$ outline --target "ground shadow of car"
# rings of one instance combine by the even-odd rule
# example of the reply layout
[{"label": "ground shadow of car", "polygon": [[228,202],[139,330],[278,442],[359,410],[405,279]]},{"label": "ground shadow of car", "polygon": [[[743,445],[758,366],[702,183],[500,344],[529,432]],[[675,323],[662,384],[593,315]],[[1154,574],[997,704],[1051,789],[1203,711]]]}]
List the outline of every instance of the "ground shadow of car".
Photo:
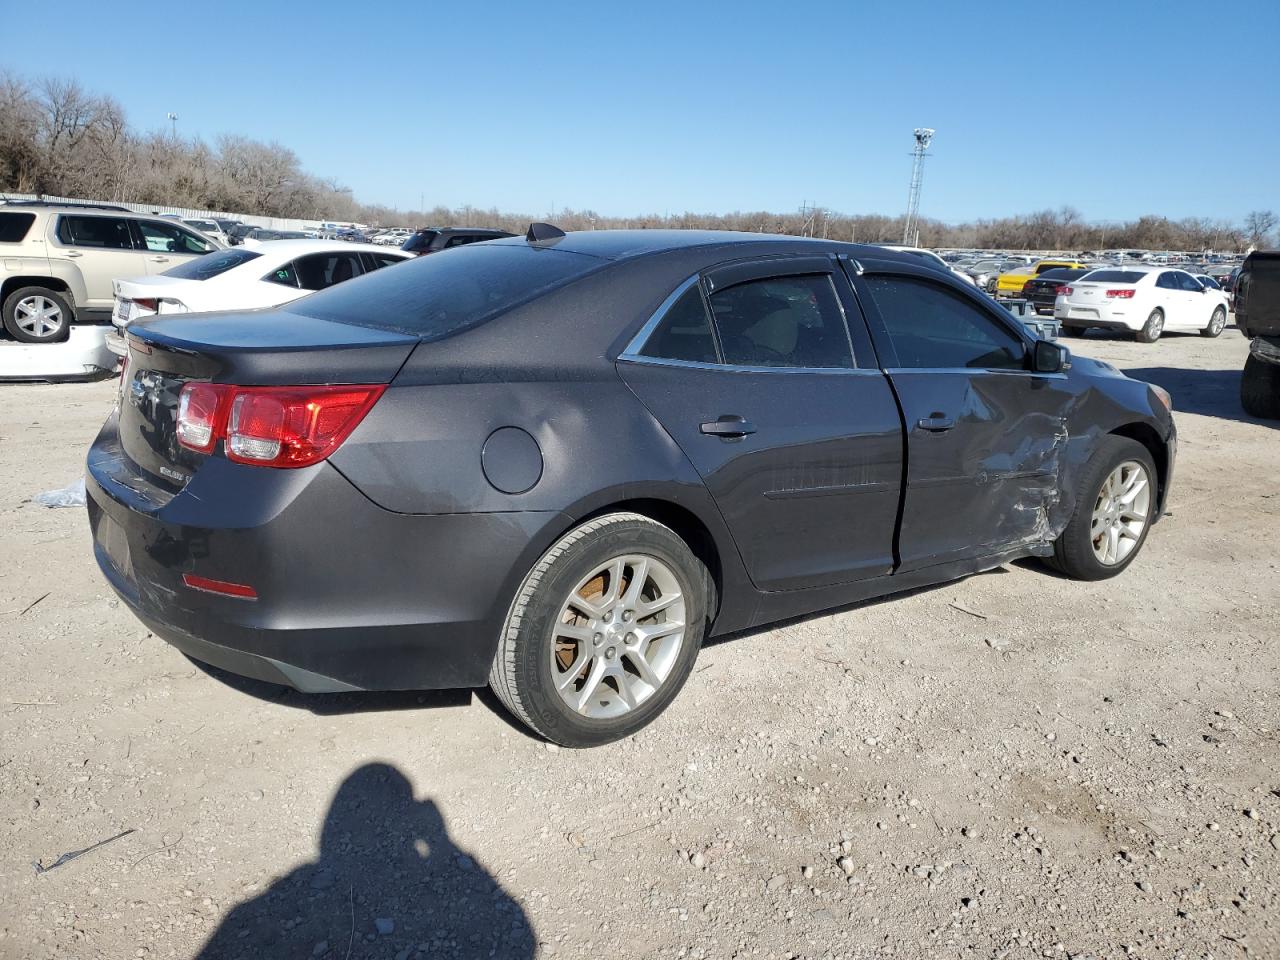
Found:
[{"label": "ground shadow of car", "polygon": [[1213,370],[1164,367],[1120,368],[1129,377],[1153,383],[1167,390],[1172,396],[1174,413],[1191,413],[1278,428],[1280,423],[1252,417],[1243,410],[1240,399],[1241,369]]},{"label": "ground shadow of car", "polygon": [[441,812],[431,800],[415,800],[409,780],[392,765],[374,763],[357,768],[338,788],[323,824],[318,859],[294,868],[263,893],[232,908],[197,956],[197,960],[226,960],[286,957],[343,958],[414,956],[533,958],[537,944],[525,913],[496,880],[450,840]]}]

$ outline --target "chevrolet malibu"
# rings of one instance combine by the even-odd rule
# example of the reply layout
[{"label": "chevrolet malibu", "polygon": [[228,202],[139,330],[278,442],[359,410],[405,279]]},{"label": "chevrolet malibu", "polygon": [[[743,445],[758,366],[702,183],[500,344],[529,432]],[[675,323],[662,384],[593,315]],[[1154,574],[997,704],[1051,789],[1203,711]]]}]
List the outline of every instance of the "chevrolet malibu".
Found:
[{"label": "chevrolet malibu", "polygon": [[150,319],[130,326],[119,403],[88,453],[88,507],[96,558],[109,583],[153,632],[196,660],[309,692],[491,686],[509,710],[542,736],[571,747],[601,744],[634,733],[666,708],[688,678],[703,639],[967,575],[1022,557],[1038,557],[1078,580],[1111,578],[1133,562],[1167,501],[1177,441],[1167,393],[1031,335],[994,301],[908,254],[820,240],[709,232],[587,232],[570,234],[536,223],[525,236],[474,244],[352,280],[275,310]]}]

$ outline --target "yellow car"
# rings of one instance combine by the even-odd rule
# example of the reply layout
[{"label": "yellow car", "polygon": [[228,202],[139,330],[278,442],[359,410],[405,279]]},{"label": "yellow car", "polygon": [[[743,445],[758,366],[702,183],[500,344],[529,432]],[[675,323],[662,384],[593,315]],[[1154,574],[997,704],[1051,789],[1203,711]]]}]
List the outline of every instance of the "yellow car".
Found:
[{"label": "yellow car", "polygon": [[995,291],[996,297],[1015,297],[1021,293],[1026,282],[1047,270],[1055,268],[1086,269],[1087,264],[1071,259],[1044,259],[1032,265],[1002,274],[998,278]]}]

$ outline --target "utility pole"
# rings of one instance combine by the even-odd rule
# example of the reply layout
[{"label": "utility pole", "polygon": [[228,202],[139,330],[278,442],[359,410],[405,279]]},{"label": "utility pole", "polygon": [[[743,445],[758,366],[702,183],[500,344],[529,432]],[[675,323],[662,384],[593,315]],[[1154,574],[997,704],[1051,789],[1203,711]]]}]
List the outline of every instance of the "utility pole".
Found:
[{"label": "utility pole", "polygon": [[920,198],[922,186],[924,161],[927,155],[927,150],[935,133],[933,128],[916,128],[914,132],[915,144],[907,211],[904,228],[903,245],[915,245],[918,238],[918,219]]}]

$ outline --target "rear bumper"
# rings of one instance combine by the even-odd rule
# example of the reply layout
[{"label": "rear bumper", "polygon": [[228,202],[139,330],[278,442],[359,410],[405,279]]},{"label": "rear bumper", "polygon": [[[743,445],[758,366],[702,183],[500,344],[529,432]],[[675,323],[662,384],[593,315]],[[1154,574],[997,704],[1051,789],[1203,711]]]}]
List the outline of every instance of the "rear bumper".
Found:
[{"label": "rear bumper", "polygon": [[[112,419],[90,450],[86,480],[87,503],[96,559],[110,585],[153,633],[194,658],[245,676],[288,685],[306,692],[464,687],[485,684],[512,592],[547,537],[564,525],[557,512],[421,515],[396,514],[374,505],[328,462],[299,471],[245,467],[212,456],[181,493],[170,495],[140,479],[121,452]],[[184,573],[253,586],[259,599],[249,600],[192,590],[182,582]]]},{"label": "rear bumper", "polygon": [[1146,319],[1145,315],[1140,317],[1136,314],[1118,316],[1105,308],[1083,307],[1060,303],[1055,305],[1052,315],[1063,324],[1070,326],[1089,327],[1132,332],[1142,329]]}]

